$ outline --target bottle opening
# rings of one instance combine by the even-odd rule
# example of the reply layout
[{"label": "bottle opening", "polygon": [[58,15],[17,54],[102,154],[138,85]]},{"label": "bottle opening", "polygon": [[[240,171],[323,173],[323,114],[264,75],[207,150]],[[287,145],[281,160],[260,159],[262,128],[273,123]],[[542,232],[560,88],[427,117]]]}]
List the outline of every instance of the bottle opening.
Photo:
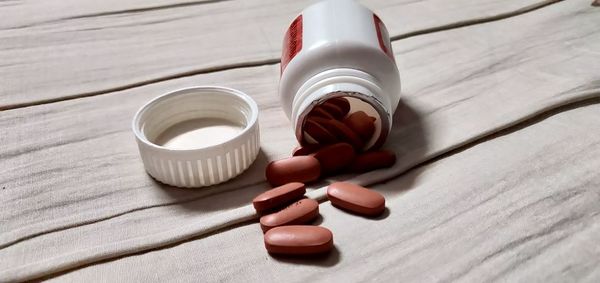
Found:
[{"label": "bottle opening", "polygon": [[215,145],[223,143],[233,138],[243,131],[245,125],[225,119],[217,118],[200,118],[185,121],[178,123],[168,128],[156,137],[153,143],[171,149],[180,149],[201,148]]},{"label": "bottle opening", "polygon": [[330,98],[325,99],[315,104],[305,117],[302,129],[304,139],[307,144],[330,144],[340,142],[345,142],[350,144],[358,151],[364,151],[378,146],[382,137],[382,120],[379,111],[370,103],[346,93],[341,92],[331,94]]}]

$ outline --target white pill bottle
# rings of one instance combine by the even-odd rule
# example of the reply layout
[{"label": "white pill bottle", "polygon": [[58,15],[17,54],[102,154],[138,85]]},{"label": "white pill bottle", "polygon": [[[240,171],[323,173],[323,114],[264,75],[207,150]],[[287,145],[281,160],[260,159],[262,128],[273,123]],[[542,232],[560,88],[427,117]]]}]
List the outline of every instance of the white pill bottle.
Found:
[{"label": "white pill bottle", "polygon": [[391,129],[392,123],[392,116],[400,99],[400,79],[387,30],[380,18],[367,8],[352,0],[325,0],[312,5],[302,11],[293,21],[285,34],[281,62],[281,77],[279,90],[283,108],[291,122],[297,139],[302,144],[316,143],[303,130],[306,117],[314,107],[334,97],[346,97],[352,106],[350,112],[363,111],[376,118],[374,135],[365,144],[364,150],[379,147],[384,143]]}]

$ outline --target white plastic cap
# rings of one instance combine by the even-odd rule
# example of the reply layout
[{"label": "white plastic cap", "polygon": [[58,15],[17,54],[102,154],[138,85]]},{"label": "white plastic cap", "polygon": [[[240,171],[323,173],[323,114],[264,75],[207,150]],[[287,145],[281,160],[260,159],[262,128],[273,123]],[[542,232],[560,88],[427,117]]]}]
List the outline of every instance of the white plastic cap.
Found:
[{"label": "white plastic cap", "polygon": [[[256,103],[251,97],[240,91],[223,87],[203,86],[182,89],[167,93],[152,100],[138,110],[134,117],[132,126],[135,134],[143,163],[147,172],[158,181],[170,185],[181,187],[202,187],[220,183],[228,180],[238,175],[248,168],[255,159],[259,151],[260,143],[258,122],[258,108]],[[189,148],[172,148],[157,144],[156,140],[163,132],[177,124],[187,121],[206,118],[211,119],[220,119],[232,122],[243,127],[239,133],[219,143],[206,146],[189,146]]]}]

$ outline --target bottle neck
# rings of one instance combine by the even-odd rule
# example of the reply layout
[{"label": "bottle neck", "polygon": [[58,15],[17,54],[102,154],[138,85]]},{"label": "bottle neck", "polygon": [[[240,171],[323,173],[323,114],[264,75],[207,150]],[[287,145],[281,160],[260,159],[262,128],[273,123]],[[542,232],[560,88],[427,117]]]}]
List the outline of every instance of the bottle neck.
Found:
[{"label": "bottle neck", "polygon": [[355,99],[356,103],[353,107],[361,111],[361,105],[370,105],[372,114],[376,115],[376,131],[372,139],[368,141],[365,149],[380,147],[385,141],[391,129],[392,113],[393,109],[389,97],[384,94],[376,79],[367,73],[353,69],[333,69],[318,74],[312,77],[303,84],[299,89],[293,100],[291,118],[292,124],[297,140],[302,144],[306,143],[302,127],[307,116],[313,109],[316,105],[320,104],[329,99],[336,97],[345,97]]}]

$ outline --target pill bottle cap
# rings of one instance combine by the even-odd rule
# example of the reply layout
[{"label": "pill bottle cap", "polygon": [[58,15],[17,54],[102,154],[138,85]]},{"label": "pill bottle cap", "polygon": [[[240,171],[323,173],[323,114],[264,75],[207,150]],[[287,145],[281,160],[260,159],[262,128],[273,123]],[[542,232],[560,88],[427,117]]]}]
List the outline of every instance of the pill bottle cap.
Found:
[{"label": "pill bottle cap", "polygon": [[260,144],[258,121],[258,106],[251,97],[238,90],[214,86],[199,86],[173,91],[162,95],[150,101],[139,109],[134,117],[132,126],[145,169],[155,179],[166,184],[181,187],[201,187],[217,184],[228,180],[238,175],[248,168],[258,155]]}]

